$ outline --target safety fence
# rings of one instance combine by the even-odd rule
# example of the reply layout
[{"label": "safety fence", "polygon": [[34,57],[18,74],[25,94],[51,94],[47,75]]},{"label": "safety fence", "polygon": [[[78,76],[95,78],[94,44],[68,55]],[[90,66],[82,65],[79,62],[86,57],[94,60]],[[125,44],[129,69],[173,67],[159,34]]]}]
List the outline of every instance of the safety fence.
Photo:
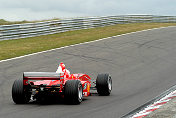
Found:
[{"label": "safety fence", "polygon": [[43,22],[31,23],[20,24],[6,25],[0,25],[0,40],[16,39],[30,37],[38,36],[64,32],[68,31],[84,29],[99,27],[103,27],[103,26],[119,24],[136,23],[155,23],[153,22],[162,23],[176,23],[176,16],[164,16],[144,15],[122,15],[120,16],[109,16],[97,17],[77,18],[68,19],[58,20],[47,21]]}]

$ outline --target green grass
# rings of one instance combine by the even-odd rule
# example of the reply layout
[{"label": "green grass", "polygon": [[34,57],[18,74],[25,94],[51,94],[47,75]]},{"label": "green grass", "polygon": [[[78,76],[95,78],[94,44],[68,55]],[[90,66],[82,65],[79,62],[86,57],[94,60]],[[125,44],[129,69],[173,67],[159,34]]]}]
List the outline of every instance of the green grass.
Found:
[{"label": "green grass", "polygon": [[130,24],[120,24],[111,26],[101,27],[89,29],[80,30],[74,31],[70,31],[62,33],[48,35],[42,36],[33,37],[29,38],[12,40],[8,40],[0,41],[0,60],[11,58],[24,55],[33,53],[37,52],[51,49],[74,44],[89,41],[95,40],[106,37],[122,34],[131,32],[138,31],[146,29],[162,27],[171,26],[176,26],[176,23],[134,23]]},{"label": "green grass", "polygon": [[27,20],[19,21],[7,21],[3,19],[0,19],[0,25],[8,25],[17,24],[30,23],[42,22],[47,21],[58,20],[60,19],[56,18],[54,19],[46,20],[42,20],[38,21],[40,20],[36,21],[25,21]]}]

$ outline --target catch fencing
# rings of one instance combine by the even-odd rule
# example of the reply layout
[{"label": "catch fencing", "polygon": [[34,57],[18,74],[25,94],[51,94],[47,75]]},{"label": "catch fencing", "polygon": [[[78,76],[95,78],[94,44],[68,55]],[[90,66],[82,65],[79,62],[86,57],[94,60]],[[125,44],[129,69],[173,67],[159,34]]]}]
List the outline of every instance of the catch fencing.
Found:
[{"label": "catch fencing", "polygon": [[31,37],[37,36],[44,35],[59,33],[69,31],[84,29],[99,27],[118,24],[137,23],[156,23],[154,22],[161,23],[176,23],[176,16],[162,16],[144,15],[123,15],[119,16],[111,16],[97,17],[77,18],[70,19],[56,20],[42,22],[32,23],[17,24],[9,25],[0,25],[0,41],[2,40],[15,39]]}]

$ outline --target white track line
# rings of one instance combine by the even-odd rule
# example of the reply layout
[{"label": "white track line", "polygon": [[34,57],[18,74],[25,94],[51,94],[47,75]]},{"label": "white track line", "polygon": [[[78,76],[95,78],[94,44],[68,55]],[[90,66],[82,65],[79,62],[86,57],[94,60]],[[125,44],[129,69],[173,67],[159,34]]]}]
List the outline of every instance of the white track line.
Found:
[{"label": "white track line", "polygon": [[22,58],[34,55],[48,52],[57,50],[69,47],[78,46],[79,45],[91,43],[104,40],[112,38],[114,38],[127,35],[141,32],[149,31],[159,29],[167,28],[172,27],[176,27],[176,26],[167,26],[169,27],[165,27],[155,28],[149,29],[138,31],[127,33],[119,35],[108,37],[96,40],[82,43],[80,43],[72,45],[62,47],[49,50],[39,52],[26,55],[12,58],[4,60],[1,60],[0,63],[3,62],[4,62],[8,61]]}]

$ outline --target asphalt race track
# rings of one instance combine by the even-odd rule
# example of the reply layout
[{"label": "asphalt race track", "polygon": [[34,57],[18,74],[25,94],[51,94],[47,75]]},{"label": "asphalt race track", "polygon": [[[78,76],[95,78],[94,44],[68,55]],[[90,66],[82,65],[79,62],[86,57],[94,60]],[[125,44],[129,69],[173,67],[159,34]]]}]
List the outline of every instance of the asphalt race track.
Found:
[{"label": "asphalt race track", "polygon": [[[74,46],[62,49],[14,60],[3,62],[0,63],[0,118],[119,118],[142,105],[171,87],[176,84],[176,27],[169,27],[167,28],[157,29],[149,31],[134,33],[118,37],[91,43]],[[14,104],[11,98],[11,87],[15,79],[22,78],[22,73],[25,71],[56,71],[58,65],[61,61],[65,63],[69,70],[73,73],[86,73],[95,79],[98,73],[102,73],[106,72],[110,73],[113,79],[113,90],[111,96],[99,96],[96,94],[86,98],[80,105],[66,105],[62,103],[50,104],[46,104],[44,105],[33,102],[25,105],[18,105]]]}]

